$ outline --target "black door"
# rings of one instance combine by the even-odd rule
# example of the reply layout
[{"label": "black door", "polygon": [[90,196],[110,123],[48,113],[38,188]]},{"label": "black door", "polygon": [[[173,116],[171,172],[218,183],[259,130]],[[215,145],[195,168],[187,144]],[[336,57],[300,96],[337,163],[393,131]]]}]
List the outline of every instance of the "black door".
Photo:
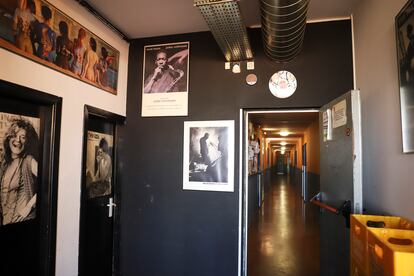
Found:
[{"label": "black door", "polygon": [[87,276],[92,275],[112,275],[116,268],[115,257],[117,250],[116,204],[117,198],[115,155],[116,137],[116,122],[105,117],[87,111],[87,118],[85,121],[84,158],[82,187],[81,194],[81,214],[79,268],[79,274]]},{"label": "black door", "polygon": [[53,96],[5,82],[0,80],[0,223],[0,275],[9,275],[18,276],[22,275],[45,276],[54,274],[56,214],[57,182],[57,166],[61,99]]}]

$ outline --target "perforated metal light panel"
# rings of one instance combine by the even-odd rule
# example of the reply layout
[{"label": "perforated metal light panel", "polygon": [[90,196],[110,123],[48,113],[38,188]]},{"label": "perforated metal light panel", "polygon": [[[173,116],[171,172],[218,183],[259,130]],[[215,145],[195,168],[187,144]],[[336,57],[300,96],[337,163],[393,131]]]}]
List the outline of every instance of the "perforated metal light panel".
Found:
[{"label": "perforated metal light panel", "polygon": [[243,22],[239,7],[238,2],[234,0],[226,0],[222,1],[206,0],[202,1],[194,0],[194,5],[199,8],[215,39],[222,51],[227,61],[238,61],[252,59],[253,55],[245,26]]}]

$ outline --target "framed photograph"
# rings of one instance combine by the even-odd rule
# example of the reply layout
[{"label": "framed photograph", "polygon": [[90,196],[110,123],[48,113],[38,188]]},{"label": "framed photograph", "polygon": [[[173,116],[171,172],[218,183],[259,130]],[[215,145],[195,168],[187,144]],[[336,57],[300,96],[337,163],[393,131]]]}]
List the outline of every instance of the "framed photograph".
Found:
[{"label": "framed photograph", "polygon": [[398,14],[395,20],[396,31],[397,51],[399,78],[400,102],[402,129],[403,151],[405,153],[414,153],[414,72],[414,0],[409,0]]},{"label": "framed photograph", "polygon": [[144,46],[143,78],[142,93],[142,117],[168,116],[187,116],[188,112],[188,98],[189,76],[189,42],[180,42],[176,43],[153,45]]},{"label": "framed photograph", "polygon": [[[37,204],[36,204],[38,184],[37,178],[38,174],[39,149],[40,119],[37,117],[27,116],[17,113],[0,112],[0,162],[2,165],[0,171],[1,186],[2,190],[1,197],[2,204],[1,209],[2,213],[1,218],[1,225],[6,225],[31,220],[36,218],[36,214]],[[24,193],[19,193],[19,185],[23,189]]]},{"label": "framed photograph", "polygon": [[92,198],[109,195],[112,193],[112,177],[113,143],[114,138],[112,133],[105,133],[89,130],[88,129],[87,134],[86,175],[86,189],[88,198]]},{"label": "framed photograph", "polygon": [[54,275],[54,258],[55,246],[57,202],[59,146],[61,98],[6,82],[0,80],[0,185],[1,189],[0,198],[0,237],[3,251],[8,253],[2,255],[2,260],[6,265],[0,267],[0,275]]},{"label": "framed photograph", "polygon": [[229,192],[234,192],[234,121],[230,120],[225,120],[221,121],[196,121],[184,122],[184,142],[183,175],[183,190],[189,190],[220,191]]},{"label": "framed photograph", "polygon": [[83,157],[81,193],[81,209],[79,245],[79,275],[115,275],[119,268],[119,215],[118,208],[120,197],[120,191],[117,180],[119,175],[117,168],[117,136],[118,126],[124,123],[125,117],[86,105],[84,111],[84,134]]},{"label": "framed photograph", "polygon": [[101,39],[45,0],[7,0],[0,2],[0,46],[15,53],[53,69],[102,89],[116,95],[117,91],[119,60],[119,52]]}]

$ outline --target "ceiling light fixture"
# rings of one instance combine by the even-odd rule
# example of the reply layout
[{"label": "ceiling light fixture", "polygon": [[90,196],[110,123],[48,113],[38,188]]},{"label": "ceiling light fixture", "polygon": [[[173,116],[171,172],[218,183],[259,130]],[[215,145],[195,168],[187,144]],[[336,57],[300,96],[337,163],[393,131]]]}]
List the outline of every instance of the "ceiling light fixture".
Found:
[{"label": "ceiling light fixture", "polygon": [[282,142],[279,144],[283,146],[287,145],[287,143],[283,141],[284,142]]},{"label": "ceiling light fixture", "polygon": [[280,130],[279,135],[285,137],[289,135],[290,133],[287,131],[281,131]]}]

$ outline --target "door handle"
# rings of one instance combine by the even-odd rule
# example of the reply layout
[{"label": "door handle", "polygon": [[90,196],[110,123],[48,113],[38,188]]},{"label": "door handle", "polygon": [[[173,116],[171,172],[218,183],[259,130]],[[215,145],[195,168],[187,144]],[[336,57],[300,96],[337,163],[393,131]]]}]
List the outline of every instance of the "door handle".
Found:
[{"label": "door handle", "polygon": [[350,226],[350,216],[352,213],[352,204],[350,200],[347,200],[338,208],[333,207],[326,204],[321,201],[321,192],[320,192],[314,196],[310,201],[312,203],[318,206],[323,209],[325,209],[339,216],[341,213],[346,220],[346,227],[349,228]]},{"label": "door handle", "polygon": [[107,204],[108,210],[108,217],[112,217],[113,215],[113,208],[117,206],[116,205],[114,202],[112,197],[110,198],[109,199],[109,204]]}]

